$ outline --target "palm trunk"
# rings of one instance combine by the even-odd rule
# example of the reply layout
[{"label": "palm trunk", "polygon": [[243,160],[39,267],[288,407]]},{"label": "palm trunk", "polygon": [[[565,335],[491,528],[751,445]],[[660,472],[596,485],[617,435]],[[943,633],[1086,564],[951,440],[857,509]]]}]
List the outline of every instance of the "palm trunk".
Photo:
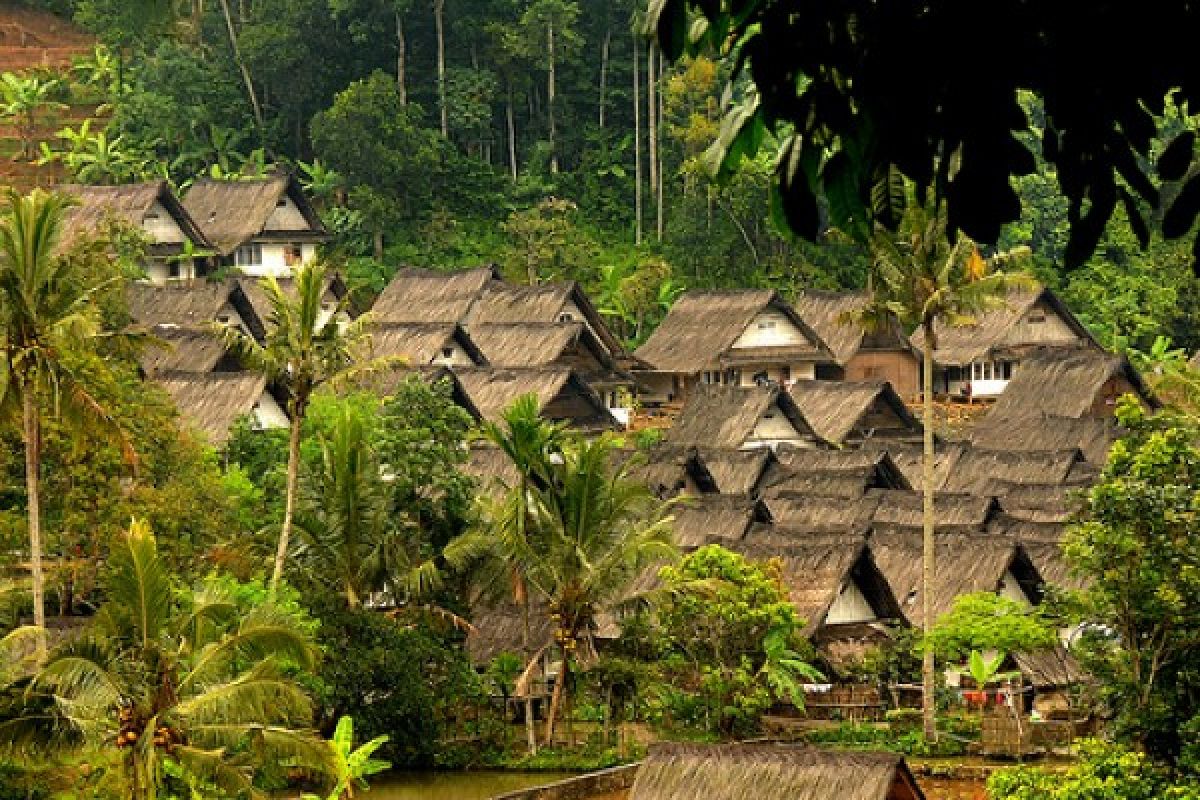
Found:
[{"label": "palm trunk", "polygon": [[[658,242],[662,242],[664,233],[664,187],[663,164],[663,153],[659,142],[655,142],[655,148],[658,158],[655,168],[657,183],[656,206],[656,234]],[[657,123],[656,138],[662,133],[664,114],[664,100],[662,92],[656,90],[657,102],[655,113],[655,118]],[[658,74],[654,77],[655,85],[661,87],[664,70],[664,61],[660,56],[657,60]]]},{"label": "palm trunk", "polygon": [[922,599],[924,643],[922,661],[922,711],[924,734],[928,742],[936,741],[935,663],[933,651],[928,638],[933,628],[933,605],[932,601],[935,566],[935,518],[933,476],[934,472],[934,417],[933,394],[933,351],[934,333],[931,325],[925,324],[925,346],[922,357],[923,413],[923,449],[922,474],[923,490],[922,537]]},{"label": "palm trunk", "polygon": [[657,125],[656,48],[652,41],[647,50],[647,108],[648,140],[649,174],[649,186],[652,194],[657,192],[659,177],[657,170]]},{"label": "palm trunk", "polygon": [[547,718],[544,745],[548,747],[552,746],[556,720],[563,697],[564,688],[569,672],[569,658],[564,650],[562,657],[560,672],[556,679]]},{"label": "palm trunk", "polygon": [[263,114],[250,73],[241,56],[237,34],[228,0],[220,0],[230,42],[233,58],[240,72],[248,94],[256,124],[261,135],[264,124]]},{"label": "palm trunk", "polygon": [[507,85],[506,106],[506,118],[509,162],[512,179],[515,183],[518,179],[517,151],[513,101],[513,91],[511,82]]},{"label": "palm trunk", "polygon": [[400,105],[404,107],[407,103],[406,74],[406,55],[407,49],[402,16],[398,10],[395,14],[395,24],[397,44],[397,83]]},{"label": "palm trunk", "polygon": [[599,80],[598,125],[601,130],[605,129],[606,114],[607,75],[608,71],[612,31],[611,28],[606,28],[601,51],[601,60]]},{"label": "palm trunk", "polygon": [[285,495],[285,513],[275,558],[274,567],[270,587],[270,594],[273,598],[282,579],[287,553],[295,505],[302,418],[301,406],[297,404],[291,423],[289,439],[288,462]]},{"label": "palm trunk", "polygon": [[433,5],[434,10],[437,48],[437,73],[441,134],[448,139],[448,115],[446,89],[446,72],[445,57],[444,24],[443,16],[445,0],[434,0]]},{"label": "palm trunk", "polygon": [[[524,701],[524,714],[528,749],[531,756],[536,754],[538,749],[534,716],[534,710],[532,694],[527,686]],[[528,601],[522,604],[523,621],[522,645],[526,660],[530,657],[530,626]]]},{"label": "palm trunk", "polygon": [[635,245],[640,246],[643,238],[643,211],[640,104],[641,100],[639,80],[640,61],[639,44],[639,34],[635,31],[633,35],[633,53],[632,66],[633,88],[633,106],[635,135],[634,139],[635,147],[634,153],[635,159]]},{"label": "palm trunk", "polygon": [[29,386],[24,386],[22,393],[23,433],[25,440],[25,458],[28,522],[30,546],[32,592],[34,625],[37,629],[36,660],[38,667],[45,663],[47,652],[44,588],[45,580],[43,570],[40,519],[40,499],[39,488],[40,466],[40,423],[36,397]]},{"label": "palm trunk", "polygon": [[547,26],[548,69],[547,88],[547,102],[549,127],[550,163],[550,170],[552,174],[557,174],[559,170],[555,108],[556,88],[555,82],[556,76],[555,31],[553,20]]}]

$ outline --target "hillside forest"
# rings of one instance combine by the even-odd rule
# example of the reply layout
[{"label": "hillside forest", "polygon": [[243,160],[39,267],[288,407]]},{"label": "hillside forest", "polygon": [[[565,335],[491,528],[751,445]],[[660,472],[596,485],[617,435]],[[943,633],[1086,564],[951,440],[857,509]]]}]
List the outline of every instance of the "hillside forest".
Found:
[{"label": "hillside forest", "polygon": [[[830,228],[815,245],[785,233],[772,216],[770,143],[717,182],[706,155],[740,86],[728,87],[728,65],[702,56],[671,65],[644,34],[644,7],[636,0],[194,0],[27,0],[27,4],[69,16],[102,44],[55,93],[83,92],[100,102],[100,117],[37,142],[43,163],[59,162],[80,183],[119,183],[163,176],[182,188],[199,174],[231,178],[283,162],[303,176],[336,237],[335,254],[358,284],[377,291],[400,264],[448,267],[494,262],[523,283],[569,277],[583,283],[621,334],[638,343],[683,288],[770,286],[790,295],[803,287],[850,288],[864,284],[868,258],[857,244]],[[1060,268],[1067,237],[1067,211],[1051,167],[1019,181],[1024,218],[1006,230],[999,247],[1032,246],[1039,277],[1059,292],[1103,344],[1149,352],[1160,335],[1191,351],[1200,343],[1192,317],[1200,287],[1188,270],[1186,243],[1154,239],[1145,251],[1118,212],[1089,263],[1069,273]],[[1186,108],[1168,103],[1169,114],[1159,122],[1164,141],[1197,123]],[[1026,99],[1031,145],[1044,122],[1033,96]]]}]

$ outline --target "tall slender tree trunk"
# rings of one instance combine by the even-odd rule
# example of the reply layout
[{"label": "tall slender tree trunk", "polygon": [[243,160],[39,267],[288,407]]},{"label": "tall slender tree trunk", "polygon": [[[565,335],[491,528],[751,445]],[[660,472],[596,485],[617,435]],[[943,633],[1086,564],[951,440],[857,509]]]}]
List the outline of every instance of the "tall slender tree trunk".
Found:
[{"label": "tall slender tree trunk", "polygon": [[555,41],[555,29],[553,19],[547,25],[548,70],[547,87],[547,103],[549,128],[550,162],[550,170],[552,174],[557,174],[559,170],[559,164],[557,148],[557,134],[555,109],[556,91],[556,64]]},{"label": "tall slender tree trunk", "polygon": [[923,416],[923,449],[922,472],[923,509],[922,518],[922,602],[924,642],[922,660],[922,711],[924,734],[927,741],[936,741],[935,663],[933,650],[928,638],[933,626],[933,588],[935,569],[934,457],[933,353],[935,337],[932,325],[925,323],[925,345],[922,358]]},{"label": "tall slender tree trunk", "polygon": [[433,0],[433,7],[435,22],[437,49],[437,75],[441,132],[444,137],[449,138],[447,98],[444,29],[444,14],[445,0]]},{"label": "tall slender tree trunk", "polygon": [[264,126],[264,118],[251,75],[241,56],[237,33],[234,23],[229,0],[220,0],[230,42],[233,57],[243,80],[251,105],[253,114],[260,133]]},{"label": "tall slender tree trunk", "polygon": [[285,497],[285,513],[277,548],[269,591],[273,598],[282,579],[287,553],[294,512],[296,496],[301,427],[303,419],[303,405],[296,404],[290,429]]},{"label": "tall slender tree trunk", "polygon": [[[538,750],[532,693],[527,686],[524,699],[524,717],[526,732],[527,744],[530,755],[536,755]],[[526,661],[530,656],[530,630],[529,607],[526,596],[526,602],[522,603],[523,624],[522,639],[522,646]]]},{"label": "tall slender tree trunk", "polygon": [[569,672],[569,659],[566,652],[563,651],[560,671],[556,679],[547,716],[544,745],[548,747],[552,746],[556,720],[562,701],[564,691]]},{"label": "tall slender tree trunk", "polygon": [[510,81],[507,86],[506,105],[505,109],[506,117],[508,153],[511,178],[515,183],[518,179],[518,170],[516,136],[514,113],[513,89]]},{"label": "tall slender tree trunk", "polygon": [[29,386],[24,386],[22,392],[23,434],[25,441],[25,461],[28,523],[29,534],[33,609],[33,619],[37,634],[35,655],[38,667],[45,663],[47,652],[45,605],[45,581],[43,569],[40,518],[40,422],[36,396]]},{"label": "tall slender tree trunk", "polygon": [[[662,242],[664,233],[664,192],[663,155],[661,142],[656,142],[655,147],[658,159],[655,169],[657,177],[656,214],[656,227],[657,241]],[[661,135],[663,127],[664,113],[664,99],[661,91],[656,91],[657,101],[656,113],[657,129],[657,134]],[[655,77],[655,83],[661,88],[664,71],[664,59],[658,57],[657,61],[658,73]]]},{"label": "tall slender tree trunk", "polygon": [[404,107],[407,103],[406,72],[406,63],[407,47],[402,15],[399,11],[395,11],[395,25],[397,44],[397,60],[396,65],[397,85],[400,104]]},{"label": "tall slender tree trunk", "polygon": [[643,238],[642,155],[640,110],[641,96],[639,81],[640,63],[639,33],[635,30],[633,34],[633,52],[632,67],[634,124],[635,132],[634,142],[635,168],[635,245],[640,246]]},{"label": "tall slender tree trunk", "polygon": [[656,46],[652,41],[647,48],[647,107],[649,178],[649,187],[652,195],[656,193],[659,179],[657,171],[657,89]]},{"label": "tall slender tree trunk", "polygon": [[609,64],[611,40],[612,33],[611,28],[606,28],[601,50],[601,59],[599,80],[598,125],[601,130],[605,129],[606,121],[607,76]]}]

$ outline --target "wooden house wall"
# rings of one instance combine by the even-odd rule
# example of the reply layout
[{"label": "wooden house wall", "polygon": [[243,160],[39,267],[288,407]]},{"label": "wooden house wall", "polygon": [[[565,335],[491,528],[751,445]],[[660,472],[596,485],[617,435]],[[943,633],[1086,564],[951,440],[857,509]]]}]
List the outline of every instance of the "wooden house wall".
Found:
[{"label": "wooden house wall", "polygon": [[1117,375],[1112,377],[1102,385],[1095,397],[1087,416],[1103,418],[1111,417],[1114,413],[1117,400],[1126,393],[1139,394],[1135,388],[1125,376]]},{"label": "wooden house wall", "polygon": [[860,351],[848,361],[845,367],[844,381],[872,381],[887,380],[900,397],[907,400],[918,396],[920,391],[920,364],[916,357],[906,349],[896,351]]}]

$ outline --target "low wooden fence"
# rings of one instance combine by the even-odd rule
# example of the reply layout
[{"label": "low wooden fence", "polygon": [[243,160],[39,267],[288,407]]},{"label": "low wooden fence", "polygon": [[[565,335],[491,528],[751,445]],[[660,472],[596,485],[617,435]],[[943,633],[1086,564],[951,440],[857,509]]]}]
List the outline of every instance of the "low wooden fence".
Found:
[{"label": "low wooden fence", "polygon": [[882,695],[877,687],[866,685],[832,686],[827,692],[805,692],[805,715],[808,719],[859,722],[875,722],[884,720],[885,705]]}]

